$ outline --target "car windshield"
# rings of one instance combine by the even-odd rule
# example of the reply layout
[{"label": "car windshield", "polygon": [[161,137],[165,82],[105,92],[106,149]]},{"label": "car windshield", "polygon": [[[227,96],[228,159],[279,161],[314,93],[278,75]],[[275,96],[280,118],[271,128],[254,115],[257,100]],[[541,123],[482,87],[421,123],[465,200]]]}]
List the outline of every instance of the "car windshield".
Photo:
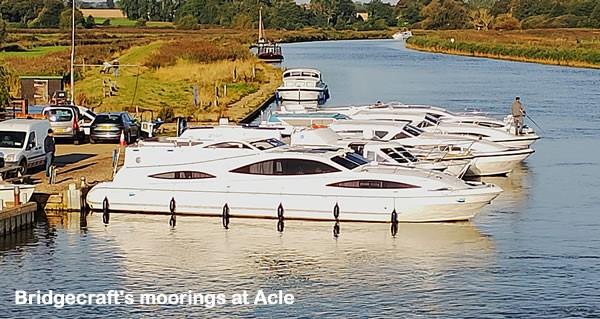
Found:
[{"label": "car windshield", "polygon": [[47,111],[47,115],[50,122],[68,122],[72,121],[73,117],[73,110],[64,108],[66,109],[51,109]]},{"label": "car windshield", "polygon": [[25,140],[26,133],[24,132],[16,132],[4,131],[0,131],[0,147],[5,148],[17,148],[19,149],[23,147]]},{"label": "car windshield", "polygon": [[121,115],[119,114],[99,114],[95,119],[94,123],[97,124],[120,124],[121,122]]}]

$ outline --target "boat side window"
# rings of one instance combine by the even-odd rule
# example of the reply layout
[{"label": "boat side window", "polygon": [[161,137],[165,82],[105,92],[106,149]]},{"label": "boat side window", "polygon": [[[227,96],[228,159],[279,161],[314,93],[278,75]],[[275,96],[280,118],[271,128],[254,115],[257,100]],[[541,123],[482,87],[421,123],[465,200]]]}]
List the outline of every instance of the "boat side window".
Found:
[{"label": "boat side window", "polygon": [[227,148],[246,149],[250,149],[250,147],[243,143],[239,142],[221,142],[223,143],[218,143],[207,146],[207,148]]},{"label": "boat side window", "polygon": [[339,171],[339,170],[325,163],[313,160],[295,159],[275,159],[260,162],[248,165],[232,170],[231,172],[237,173],[259,175],[309,175],[330,173]]},{"label": "boat side window", "polygon": [[201,172],[195,171],[174,171],[172,172],[159,173],[157,174],[149,175],[149,177],[160,179],[197,179],[216,178],[213,175]]},{"label": "boat side window", "polygon": [[353,180],[349,181],[346,181],[329,184],[327,186],[333,187],[350,188],[375,189],[398,189],[419,188],[419,186],[409,184],[405,183],[388,181],[378,180]]}]

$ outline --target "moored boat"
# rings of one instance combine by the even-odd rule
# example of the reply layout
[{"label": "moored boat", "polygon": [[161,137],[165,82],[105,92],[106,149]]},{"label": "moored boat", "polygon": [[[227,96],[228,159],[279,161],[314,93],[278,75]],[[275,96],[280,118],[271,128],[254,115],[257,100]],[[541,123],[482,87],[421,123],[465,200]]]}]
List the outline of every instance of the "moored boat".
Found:
[{"label": "moored boat", "polygon": [[277,95],[280,100],[285,101],[316,102],[319,104],[324,103],[329,97],[329,91],[327,85],[323,82],[321,73],[319,70],[306,68],[295,68],[286,70],[283,74],[283,83],[277,90]]},{"label": "moored boat", "polygon": [[287,219],[334,220],[333,209],[339,207],[339,221],[358,221],[389,222],[393,211],[397,212],[399,222],[428,222],[466,220],[471,218],[500,193],[501,189],[492,185],[467,183],[447,174],[373,165],[357,154],[336,148],[299,148],[277,147],[267,150],[243,148],[211,147],[212,143],[199,143],[186,146],[174,144],[153,147],[135,146],[126,148],[125,163],[112,182],[99,183],[88,192],[87,201],[92,209],[101,210],[105,197],[113,211],[168,213],[171,200],[175,200],[177,214],[221,216],[226,205],[232,217],[277,218],[280,213]]}]

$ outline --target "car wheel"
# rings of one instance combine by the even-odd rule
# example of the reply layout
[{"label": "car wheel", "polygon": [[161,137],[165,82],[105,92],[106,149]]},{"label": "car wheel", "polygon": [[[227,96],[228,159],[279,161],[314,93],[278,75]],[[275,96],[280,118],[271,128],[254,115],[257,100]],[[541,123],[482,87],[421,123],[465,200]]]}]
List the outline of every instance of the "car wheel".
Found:
[{"label": "car wheel", "polygon": [[22,176],[26,174],[27,172],[27,163],[25,159],[22,159],[19,163],[19,172]]},{"label": "car wheel", "polygon": [[79,136],[75,136],[73,140],[73,144],[75,145],[79,145],[80,144],[80,140]]},{"label": "car wheel", "polygon": [[92,138],[90,136],[89,140],[90,144],[94,144],[97,142]]}]

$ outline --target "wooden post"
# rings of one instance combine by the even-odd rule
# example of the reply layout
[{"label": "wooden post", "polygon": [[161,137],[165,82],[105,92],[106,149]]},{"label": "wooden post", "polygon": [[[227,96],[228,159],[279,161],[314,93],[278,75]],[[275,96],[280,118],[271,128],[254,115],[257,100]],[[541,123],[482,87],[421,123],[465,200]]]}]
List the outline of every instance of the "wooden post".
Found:
[{"label": "wooden post", "polygon": [[227,84],[224,84],[223,87],[223,96],[227,97],[225,96],[227,96]]},{"label": "wooden post", "polygon": [[233,73],[233,79],[235,83],[237,80],[237,68],[238,67],[234,66]]},{"label": "wooden post", "polygon": [[254,64],[252,67],[252,80],[254,80],[256,76],[256,68]]}]

